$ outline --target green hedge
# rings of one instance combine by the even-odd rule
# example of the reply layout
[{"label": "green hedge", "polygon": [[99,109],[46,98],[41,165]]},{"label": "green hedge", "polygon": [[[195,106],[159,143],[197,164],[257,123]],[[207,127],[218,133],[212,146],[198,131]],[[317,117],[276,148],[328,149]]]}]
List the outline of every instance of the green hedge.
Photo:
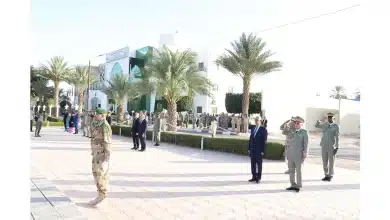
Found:
[{"label": "green hedge", "polygon": [[[242,93],[226,93],[225,98],[225,107],[228,113],[241,113],[242,111]],[[250,93],[249,102],[249,106],[248,113],[250,114],[261,113],[261,104],[262,94],[260,93]]]},{"label": "green hedge", "polygon": [[63,122],[63,119],[62,118],[58,118],[51,116],[47,116],[47,119],[45,120],[52,122]]},{"label": "green hedge", "polygon": [[[64,126],[64,123],[62,122],[53,122],[43,121],[42,126],[47,126],[49,122],[49,126]],[[36,122],[34,120],[33,124],[35,127]]]},{"label": "green hedge", "polygon": [[[192,134],[176,132],[167,132],[161,132],[161,141],[178,145],[191,147],[196,148],[201,148],[201,138],[204,137],[203,144],[203,149],[225,152],[228,152],[241,155],[248,155],[248,148],[249,140],[241,138],[219,137],[212,138],[208,136],[197,134]],[[283,154],[285,149],[283,145],[279,143],[273,142],[268,142],[266,145],[264,158],[274,160],[283,160],[284,158]],[[131,127],[121,126],[121,135],[131,137]],[[119,134],[119,126],[112,126],[113,134]],[[149,130],[147,132],[147,140],[152,140],[153,131]]]}]

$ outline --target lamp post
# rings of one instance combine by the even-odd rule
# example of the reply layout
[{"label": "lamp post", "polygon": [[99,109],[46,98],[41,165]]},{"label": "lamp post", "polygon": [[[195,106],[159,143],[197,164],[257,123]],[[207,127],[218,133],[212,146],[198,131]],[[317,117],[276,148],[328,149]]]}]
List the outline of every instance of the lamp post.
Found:
[{"label": "lamp post", "polygon": [[[90,92],[90,81],[91,65],[91,58],[88,63],[88,75],[87,82],[88,80],[87,95],[87,101],[85,105],[86,107],[86,111],[90,110],[89,109]],[[100,54],[97,56],[95,57],[100,57],[106,55],[104,54]]]}]

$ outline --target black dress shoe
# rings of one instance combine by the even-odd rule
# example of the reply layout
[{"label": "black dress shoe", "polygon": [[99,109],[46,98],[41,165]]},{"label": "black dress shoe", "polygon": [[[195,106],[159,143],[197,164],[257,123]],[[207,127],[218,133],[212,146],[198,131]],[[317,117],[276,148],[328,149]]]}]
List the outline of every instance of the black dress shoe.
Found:
[{"label": "black dress shoe", "polygon": [[300,188],[295,188],[295,186],[293,190],[295,190],[295,192],[299,192],[300,190]]},{"label": "black dress shoe", "polygon": [[285,189],[290,191],[292,190],[295,190],[295,188],[293,187],[289,187]]},{"label": "black dress shoe", "polygon": [[142,152],[146,150],[145,149],[141,149],[138,151]]},{"label": "black dress shoe", "polygon": [[256,179],[256,183],[258,184],[260,180],[258,179]]},{"label": "black dress shoe", "polygon": [[253,178],[247,181],[252,182],[258,181],[257,180]]},{"label": "black dress shoe", "polygon": [[321,180],[324,181],[331,181],[331,177],[327,176],[326,176]]}]

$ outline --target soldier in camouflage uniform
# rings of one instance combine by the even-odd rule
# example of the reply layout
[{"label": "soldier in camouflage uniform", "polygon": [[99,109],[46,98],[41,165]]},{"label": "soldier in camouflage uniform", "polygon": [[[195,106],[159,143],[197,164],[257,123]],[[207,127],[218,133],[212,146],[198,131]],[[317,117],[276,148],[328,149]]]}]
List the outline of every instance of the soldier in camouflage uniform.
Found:
[{"label": "soldier in camouflage uniform", "polygon": [[230,117],[229,118],[228,114],[223,114],[223,119],[222,123],[223,121],[222,127],[226,130],[228,130]]},{"label": "soldier in camouflage uniform", "polygon": [[206,127],[209,127],[211,124],[211,118],[212,116],[208,113],[207,112],[206,119]]},{"label": "soldier in camouflage uniform", "polygon": [[[285,160],[288,167],[287,152],[288,144],[290,143],[293,137],[293,132],[295,132],[295,125],[293,120],[294,118],[294,116],[292,116],[290,120],[285,121],[280,127],[280,129],[283,133],[283,130],[287,127],[292,131],[287,133],[286,132],[285,151]],[[288,168],[286,172],[285,170],[285,174],[289,174],[289,170]]]},{"label": "soldier in camouflage uniform", "polygon": [[105,109],[97,108],[95,118],[92,124],[91,155],[92,153],[92,171],[97,189],[98,193],[98,197],[90,202],[91,205],[96,205],[103,201],[107,196],[108,178],[111,149],[112,132],[111,127],[105,119]]},{"label": "soldier in camouflage uniform", "polygon": [[224,113],[222,113],[218,116],[220,117],[217,117],[218,122],[218,126],[220,127],[223,127],[224,121]]},{"label": "soldier in camouflage uniform", "polygon": [[232,117],[231,121],[232,127],[232,131],[235,132],[236,132],[236,130],[237,118],[235,114],[233,114]]},{"label": "soldier in camouflage uniform", "polygon": [[197,118],[197,114],[195,113],[191,113],[191,117],[192,125],[193,129],[197,128],[197,123],[196,125]]},{"label": "soldier in camouflage uniform", "polygon": [[240,133],[241,132],[242,122],[242,118],[240,114],[237,118],[236,122],[237,130],[236,128],[237,133]]},{"label": "soldier in camouflage uniform", "polygon": [[189,112],[187,112],[184,117],[184,120],[185,128],[188,128],[189,120],[190,119],[189,116]]},{"label": "soldier in camouflage uniform", "polygon": [[155,145],[153,146],[158,146],[160,145],[160,141],[162,128],[162,121],[161,117],[163,117],[163,113],[159,114],[156,114],[154,121],[153,128],[154,139]]}]

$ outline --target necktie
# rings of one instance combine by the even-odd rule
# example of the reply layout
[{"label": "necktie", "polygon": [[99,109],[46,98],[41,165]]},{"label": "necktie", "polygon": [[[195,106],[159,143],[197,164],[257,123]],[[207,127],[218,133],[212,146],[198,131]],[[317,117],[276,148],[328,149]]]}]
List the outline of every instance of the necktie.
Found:
[{"label": "necktie", "polygon": [[256,126],[256,128],[254,134],[255,136],[257,132],[257,131],[259,127],[260,126]]}]

